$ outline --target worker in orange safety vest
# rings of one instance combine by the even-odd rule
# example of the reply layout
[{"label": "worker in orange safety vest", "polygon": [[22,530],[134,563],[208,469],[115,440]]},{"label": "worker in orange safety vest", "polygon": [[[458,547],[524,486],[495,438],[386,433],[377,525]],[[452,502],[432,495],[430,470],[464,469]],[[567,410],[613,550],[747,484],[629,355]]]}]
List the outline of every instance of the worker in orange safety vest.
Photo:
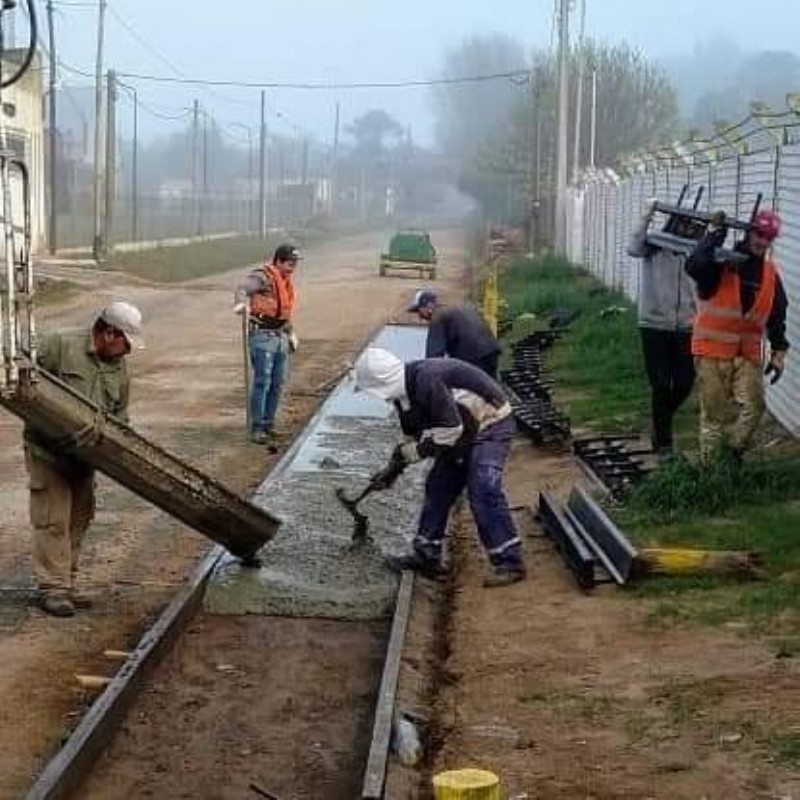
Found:
[{"label": "worker in orange safety vest", "polygon": [[762,375],[763,343],[766,336],[770,347],[765,373],[774,385],[782,376],[789,344],[786,338],[787,299],[776,264],[771,255],[771,246],[780,233],[780,219],[773,211],[758,212],[745,238],[733,248],[747,258],[743,261],[723,263],[715,260],[715,248],[723,244],[728,233],[724,212],[715,213],[704,237],[687,260],[686,271],[695,281],[698,298],[698,311],[694,321],[692,348],[699,382],[701,411],[700,444],[701,455],[705,460],[725,443],[739,460],[750,443],[764,410],[764,387]]},{"label": "worker in orange safety vest", "polygon": [[252,271],[247,277],[244,286],[248,309],[248,348],[253,377],[249,400],[250,437],[255,444],[269,444],[275,432],[275,419],[283,387],[287,379],[290,356],[297,348],[298,341],[292,327],[292,315],[297,302],[292,277],[301,257],[298,249],[285,243],[275,250],[272,262]]}]

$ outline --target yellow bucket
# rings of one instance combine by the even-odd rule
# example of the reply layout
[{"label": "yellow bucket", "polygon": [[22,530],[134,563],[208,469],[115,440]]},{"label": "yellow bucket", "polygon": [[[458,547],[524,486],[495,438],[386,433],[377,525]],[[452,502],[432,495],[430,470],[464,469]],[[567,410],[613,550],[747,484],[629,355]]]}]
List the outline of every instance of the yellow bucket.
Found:
[{"label": "yellow bucket", "polygon": [[433,778],[433,784],[435,800],[501,800],[499,777],[491,772],[478,769],[463,769],[440,773]]}]

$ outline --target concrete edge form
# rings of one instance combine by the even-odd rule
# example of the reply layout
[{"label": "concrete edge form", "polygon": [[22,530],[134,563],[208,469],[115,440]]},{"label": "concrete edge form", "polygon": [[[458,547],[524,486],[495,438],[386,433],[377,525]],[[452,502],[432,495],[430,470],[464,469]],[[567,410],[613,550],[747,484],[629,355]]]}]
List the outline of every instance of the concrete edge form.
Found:
[{"label": "concrete edge form", "polygon": [[154,624],[143,636],[134,650],[102,693],[95,701],[65,744],[47,764],[26,796],[26,800],[64,800],[74,794],[111,741],[146,678],[164,656],[200,607],[206,584],[223,551],[221,547],[215,547],[197,567],[190,580],[173,599]]},{"label": "concrete edge form", "polygon": [[411,609],[413,595],[414,577],[413,572],[405,571],[402,575],[378,696],[372,737],[361,796],[362,800],[378,800],[382,798],[391,738],[395,701],[397,691],[403,647]]}]

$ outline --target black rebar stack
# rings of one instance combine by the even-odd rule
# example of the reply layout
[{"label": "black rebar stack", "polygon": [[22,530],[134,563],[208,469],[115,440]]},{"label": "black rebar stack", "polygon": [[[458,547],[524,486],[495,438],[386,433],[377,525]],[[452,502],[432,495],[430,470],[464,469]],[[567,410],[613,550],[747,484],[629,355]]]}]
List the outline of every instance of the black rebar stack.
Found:
[{"label": "black rebar stack", "polygon": [[570,419],[554,406],[552,393],[553,382],[544,365],[543,352],[554,344],[560,333],[558,328],[532,332],[512,345],[513,366],[501,373],[518,426],[537,444],[566,439],[570,434]]}]

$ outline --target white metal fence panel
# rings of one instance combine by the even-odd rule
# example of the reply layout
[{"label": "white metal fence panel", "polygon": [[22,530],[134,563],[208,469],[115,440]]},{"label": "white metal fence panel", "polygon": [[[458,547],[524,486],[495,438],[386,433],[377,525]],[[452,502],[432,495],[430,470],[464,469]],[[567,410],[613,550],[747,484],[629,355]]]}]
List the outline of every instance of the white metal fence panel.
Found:
[{"label": "white metal fence panel", "polygon": [[694,204],[699,188],[704,188],[698,207],[703,210],[723,209],[740,218],[749,218],[757,198],[761,195],[761,208],[776,208],[782,216],[783,228],[775,247],[775,254],[789,301],[787,336],[794,349],[790,351],[786,374],[776,386],[766,386],[768,407],[787,428],[800,436],[800,143],[772,147],[763,139],[759,141],[760,149],[745,155],[732,154],[717,163],[700,162],[690,166],[674,164],[636,174],[618,183],[598,178],[587,186],[582,202],[582,217],[579,234],[572,241],[572,252],[583,254],[586,266],[607,285],[619,289],[635,301],[639,290],[639,271],[635,262],[627,254],[628,240],[652,196],[674,204],[685,184],[689,185],[684,204]]}]

